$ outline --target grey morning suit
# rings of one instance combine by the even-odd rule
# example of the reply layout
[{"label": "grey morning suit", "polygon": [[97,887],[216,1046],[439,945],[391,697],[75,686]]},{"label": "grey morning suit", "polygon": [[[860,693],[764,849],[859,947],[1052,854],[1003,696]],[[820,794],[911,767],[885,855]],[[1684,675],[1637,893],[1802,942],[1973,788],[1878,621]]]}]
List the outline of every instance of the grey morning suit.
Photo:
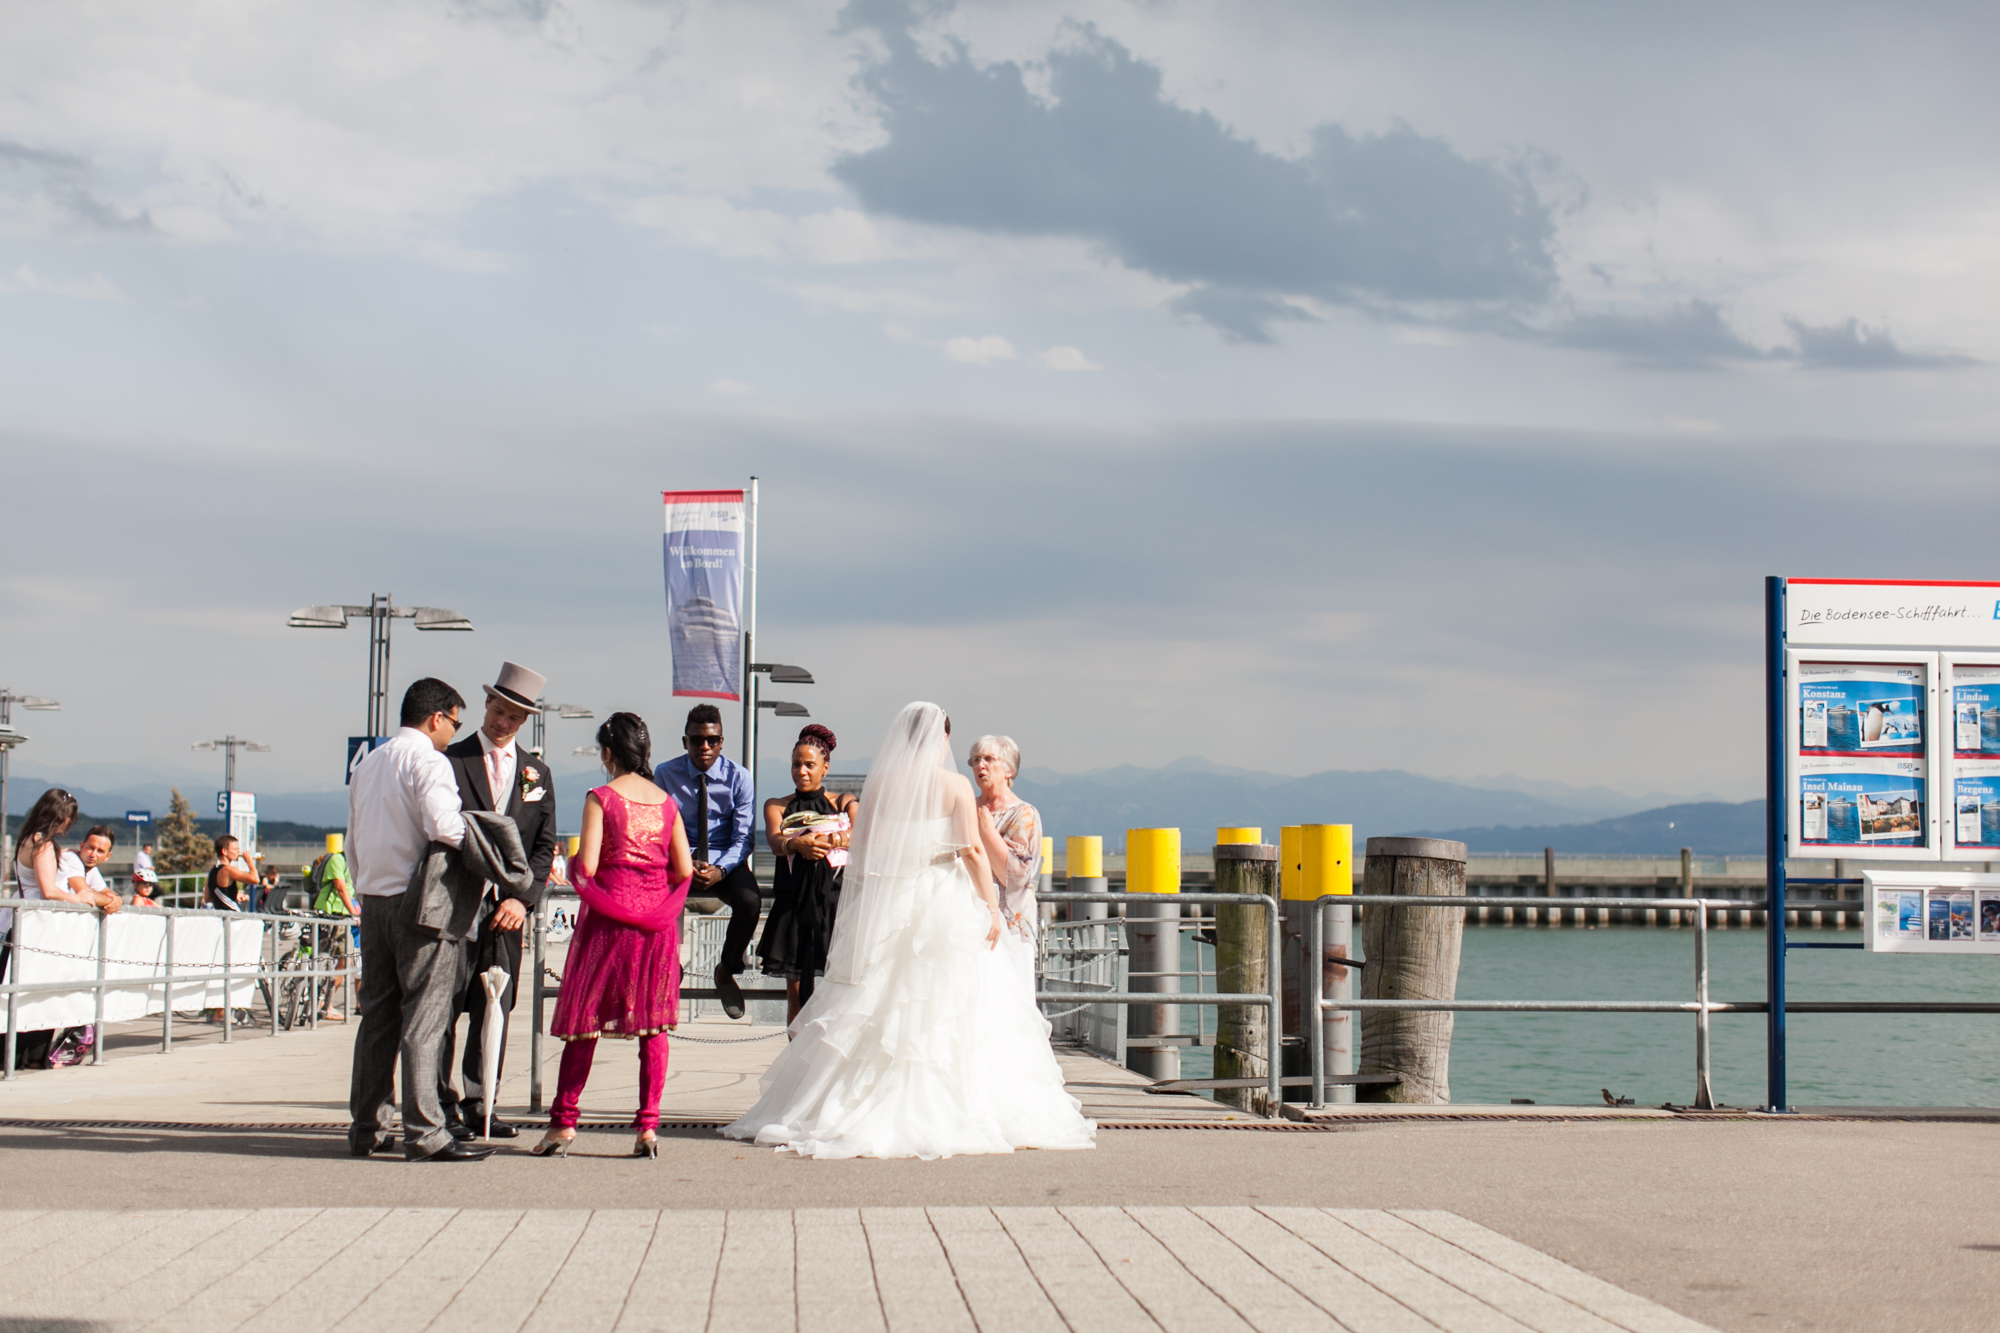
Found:
[{"label": "grey morning suit", "polygon": [[455,1002],[469,972],[469,935],[488,881],[524,889],[531,872],[514,822],[489,812],[466,812],[466,837],[459,848],[433,841],[404,892],[371,899],[362,915],[361,1025],[357,1033],[350,1102],[350,1143],[360,1147],[369,1135],[394,1133],[394,1091],[399,1055],[403,1085],[403,1137],[405,1156],[414,1160],[437,1152],[452,1143],[438,1096],[445,1033],[454,1016]]}]

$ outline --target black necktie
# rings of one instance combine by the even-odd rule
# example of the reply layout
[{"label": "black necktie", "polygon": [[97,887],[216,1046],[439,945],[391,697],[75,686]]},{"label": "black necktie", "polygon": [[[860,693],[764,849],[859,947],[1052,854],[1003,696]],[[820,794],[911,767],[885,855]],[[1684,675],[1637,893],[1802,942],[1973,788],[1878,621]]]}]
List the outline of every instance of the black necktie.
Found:
[{"label": "black necktie", "polygon": [[698,863],[709,864],[709,831],[707,781],[706,772],[697,772],[697,787],[696,820],[698,845],[694,860]]}]

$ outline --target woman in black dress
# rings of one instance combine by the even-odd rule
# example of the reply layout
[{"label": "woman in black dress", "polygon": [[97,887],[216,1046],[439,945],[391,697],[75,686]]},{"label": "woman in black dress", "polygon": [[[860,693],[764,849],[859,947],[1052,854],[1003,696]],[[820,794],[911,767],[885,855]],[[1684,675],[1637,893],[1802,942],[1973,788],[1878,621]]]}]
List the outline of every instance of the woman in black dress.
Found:
[{"label": "woman in black dress", "polygon": [[758,948],[763,973],[787,977],[787,1020],[795,1019],[812,994],[817,976],[823,975],[857,801],[851,794],[830,794],[822,786],[837,739],[828,728],[812,723],[803,729],[792,752],[791,771],[797,790],[790,796],[765,802],[766,840],[775,857],[774,901]]}]

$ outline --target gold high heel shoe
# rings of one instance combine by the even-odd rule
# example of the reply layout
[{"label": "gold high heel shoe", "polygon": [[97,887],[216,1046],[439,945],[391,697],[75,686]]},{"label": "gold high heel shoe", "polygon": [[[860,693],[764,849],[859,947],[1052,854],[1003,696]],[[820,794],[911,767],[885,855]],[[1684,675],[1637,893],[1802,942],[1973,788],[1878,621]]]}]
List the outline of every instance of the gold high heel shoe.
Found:
[{"label": "gold high heel shoe", "polygon": [[554,1156],[559,1157],[566,1157],[574,1140],[574,1131],[568,1137],[558,1138],[546,1137],[530,1148],[531,1155],[538,1157]]},{"label": "gold high heel shoe", "polygon": [[659,1144],[657,1138],[649,1133],[644,1133],[637,1137],[632,1155],[657,1161]]}]

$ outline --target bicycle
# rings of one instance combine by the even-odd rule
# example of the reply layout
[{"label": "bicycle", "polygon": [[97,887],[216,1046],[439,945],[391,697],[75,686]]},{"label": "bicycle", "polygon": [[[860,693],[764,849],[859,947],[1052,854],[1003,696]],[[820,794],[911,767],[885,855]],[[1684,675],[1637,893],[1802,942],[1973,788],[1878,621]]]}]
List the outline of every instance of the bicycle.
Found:
[{"label": "bicycle", "polygon": [[275,1005],[270,984],[260,980],[267,1006],[273,1006],[281,1029],[289,1030],[326,1014],[338,993],[348,953],[336,942],[349,925],[348,917],[324,917],[300,908],[284,914],[302,919],[296,924],[288,922],[278,926],[278,942],[294,941],[276,957],[272,970],[276,980]]}]

